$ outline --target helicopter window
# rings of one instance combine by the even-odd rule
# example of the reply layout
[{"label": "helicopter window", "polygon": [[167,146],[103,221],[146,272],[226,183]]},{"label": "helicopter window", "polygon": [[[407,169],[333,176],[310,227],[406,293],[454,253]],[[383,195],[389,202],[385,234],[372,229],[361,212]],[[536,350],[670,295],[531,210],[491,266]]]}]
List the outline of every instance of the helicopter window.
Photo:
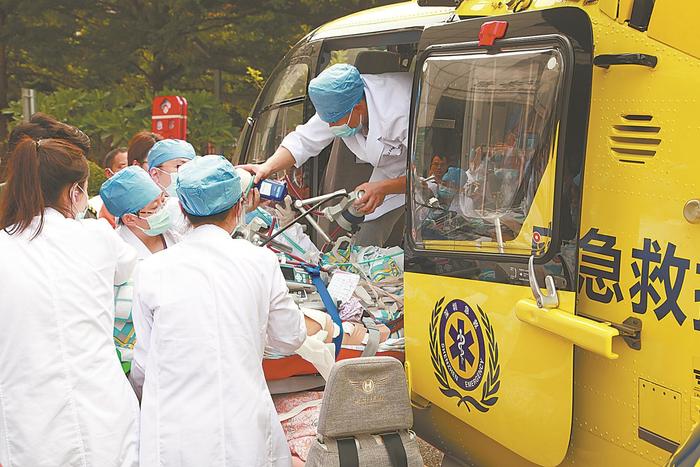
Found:
[{"label": "helicopter window", "polygon": [[483,53],[428,57],[422,67],[412,166],[412,234],[418,248],[432,250],[469,251],[483,253],[544,254],[547,248],[546,240],[541,233],[552,227],[554,187],[554,146],[557,102],[563,74],[563,57],[555,48],[487,54]]},{"label": "helicopter window", "polygon": [[261,113],[256,120],[251,137],[251,151],[254,163],[261,163],[274,153],[285,136],[303,122],[304,101],[297,103],[269,109]]},{"label": "helicopter window", "polygon": [[[286,135],[304,122],[304,109],[307,83],[309,76],[309,66],[305,63],[295,63],[288,66],[272,77],[265,88],[262,101],[259,107],[262,111],[258,115],[254,124],[248,149],[251,162],[256,163],[262,163],[274,153]],[[272,178],[281,178],[287,175],[297,192],[304,196],[309,196],[311,178],[308,169],[293,168],[273,175]]]},{"label": "helicopter window", "polygon": [[269,84],[260,107],[264,109],[271,105],[276,104],[296,98],[302,98],[306,96],[306,89],[309,73],[309,66],[305,63],[296,63],[289,66],[274,76]]}]

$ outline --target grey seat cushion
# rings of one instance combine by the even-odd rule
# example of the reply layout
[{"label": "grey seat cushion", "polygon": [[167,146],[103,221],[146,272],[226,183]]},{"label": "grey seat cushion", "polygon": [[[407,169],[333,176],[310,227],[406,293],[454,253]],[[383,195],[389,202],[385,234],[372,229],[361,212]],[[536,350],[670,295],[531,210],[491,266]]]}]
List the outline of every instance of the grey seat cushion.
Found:
[{"label": "grey seat cushion", "polygon": [[318,433],[324,437],[338,438],[368,433],[384,433],[411,428],[413,421],[412,413],[403,366],[398,360],[390,357],[367,357],[344,360],[334,366],[326,386],[319,420]]}]

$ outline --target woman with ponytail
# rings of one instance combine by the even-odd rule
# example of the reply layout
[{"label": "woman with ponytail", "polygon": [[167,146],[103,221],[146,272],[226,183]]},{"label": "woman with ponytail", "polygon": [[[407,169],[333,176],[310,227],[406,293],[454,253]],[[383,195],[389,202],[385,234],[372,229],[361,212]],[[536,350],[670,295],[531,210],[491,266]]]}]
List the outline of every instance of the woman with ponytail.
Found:
[{"label": "woman with ponytail", "polygon": [[24,138],[17,143],[8,162],[7,181],[0,204],[0,464],[6,466],[78,465],[83,466],[133,466],[138,461],[138,402],[122,371],[113,344],[114,287],[128,279],[136,262],[135,252],[118,237],[106,222],[96,220],[79,222],[87,207],[88,166],[82,149],[64,140]]}]

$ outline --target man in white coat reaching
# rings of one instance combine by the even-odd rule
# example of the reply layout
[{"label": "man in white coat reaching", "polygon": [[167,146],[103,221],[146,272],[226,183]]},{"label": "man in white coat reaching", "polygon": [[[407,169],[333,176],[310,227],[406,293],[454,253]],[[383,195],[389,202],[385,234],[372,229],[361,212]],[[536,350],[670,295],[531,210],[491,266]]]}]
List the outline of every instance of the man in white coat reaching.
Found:
[{"label": "man in white coat reaching", "polygon": [[303,316],[289,294],[275,255],[244,240],[235,240],[230,237],[245,212],[245,198],[251,182],[245,188],[235,168],[220,155],[195,158],[180,168],[176,191],[184,212],[194,228],[180,243],[143,261],[136,278],[133,315],[137,338],[134,361],[145,373],[142,394],[140,466],[291,466],[291,455],[261,369],[265,345],[290,354],[301,346],[306,336]]},{"label": "man in white coat reaching", "polygon": [[326,69],[310,82],[308,92],[317,113],[303,125],[299,126],[284,138],[280,146],[272,156],[261,165],[248,165],[241,167],[256,174],[255,181],[267,178],[278,171],[301,166],[310,158],[316,156],[338,136],[357,158],[372,165],[374,169],[369,181],[354,189],[364,191],[364,196],[355,203],[359,211],[365,214],[365,220],[355,238],[357,244],[384,246],[395,224],[403,220],[405,202],[408,128],[412,79],[410,73],[360,74],[356,67],[348,64],[336,64]]}]

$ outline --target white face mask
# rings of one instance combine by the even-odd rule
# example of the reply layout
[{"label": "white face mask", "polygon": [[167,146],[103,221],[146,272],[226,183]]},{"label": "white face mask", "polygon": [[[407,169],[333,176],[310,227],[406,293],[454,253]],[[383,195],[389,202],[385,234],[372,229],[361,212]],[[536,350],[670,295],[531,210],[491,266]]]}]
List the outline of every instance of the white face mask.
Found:
[{"label": "white face mask", "polygon": [[176,188],[176,184],[178,175],[177,171],[171,173],[163,170],[157,167],[156,170],[163,173],[168,175],[170,179],[170,183],[167,187],[163,187],[163,185],[158,184],[164,192],[170,197],[177,198]]},{"label": "white face mask", "polygon": [[177,194],[176,190],[178,173],[174,172],[170,174],[171,184],[168,186],[166,190],[166,194],[171,197],[177,198]]},{"label": "white face mask", "polygon": [[[88,200],[89,198],[87,192],[77,183],[71,191],[71,201],[72,203],[71,210],[74,216],[74,219],[79,220],[84,219],[88,209]],[[80,196],[75,194],[76,188],[82,192],[85,196],[85,204],[84,208],[80,209],[77,208],[77,198]]]}]

